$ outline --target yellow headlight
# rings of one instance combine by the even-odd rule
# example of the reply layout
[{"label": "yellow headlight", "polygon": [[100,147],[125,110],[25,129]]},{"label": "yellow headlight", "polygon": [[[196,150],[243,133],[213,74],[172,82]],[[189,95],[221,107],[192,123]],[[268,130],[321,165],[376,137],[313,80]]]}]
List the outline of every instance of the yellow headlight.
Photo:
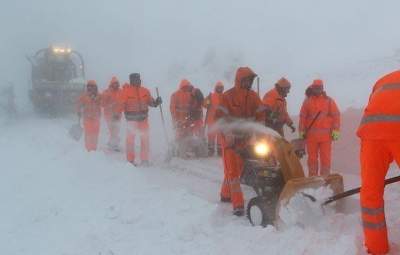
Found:
[{"label": "yellow headlight", "polygon": [[271,150],[269,145],[265,142],[258,142],[260,143],[256,143],[254,149],[256,155],[259,156],[267,156],[270,152]]},{"label": "yellow headlight", "polygon": [[52,49],[54,54],[66,54],[66,53],[68,54],[72,52],[72,49],[71,48],[57,47],[53,47]]}]

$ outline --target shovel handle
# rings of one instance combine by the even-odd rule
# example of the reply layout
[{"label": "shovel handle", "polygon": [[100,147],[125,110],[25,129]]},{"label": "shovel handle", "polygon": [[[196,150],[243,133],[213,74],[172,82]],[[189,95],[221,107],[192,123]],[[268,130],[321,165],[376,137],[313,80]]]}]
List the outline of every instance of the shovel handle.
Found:
[{"label": "shovel handle", "polygon": [[[167,132],[165,120],[163,111],[162,104],[160,104],[159,107],[161,118],[163,130],[165,137],[166,141],[167,139],[167,145],[169,142],[168,134]],[[155,87],[157,97],[160,97],[159,90],[157,86],[156,89]]]},{"label": "shovel handle", "polygon": [[[329,198],[322,204],[323,206],[343,198],[359,193],[361,189],[361,187],[360,187],[353,189],[340,193]],[[390,184],[395,183],[400,181],[400,176],[395,176],[397,177],[388,178],[390,179],[385,180],[384,184],[385,186]]]}]

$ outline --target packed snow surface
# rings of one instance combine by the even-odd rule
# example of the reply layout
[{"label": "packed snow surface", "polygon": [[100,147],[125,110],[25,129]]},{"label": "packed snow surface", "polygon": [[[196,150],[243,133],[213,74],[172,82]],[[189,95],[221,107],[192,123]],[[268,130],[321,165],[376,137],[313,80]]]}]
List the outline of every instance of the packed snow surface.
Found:
[{"label": "packed snow surface", "polygon": [[[325,216],[329,211],[329,213],[333,212],[333,209],[328,207],[323,207],[321,206],[324,200],[333,195],[333,191],[328,187],[324,186],[317,189],[310,188],[302,190],[301,192],[296,194],[291,198],[286,205],[280,208],[279,215],[280,218],[284,224],[289,226],[294,225],[298,225],[304,227],[316,226],[320,225],[321,221],[325,220]],[[313,201],[304,195],[309,195],[316,199],[316,201]]]},{"label": "packed snow surface", "polygon": [[[0,148],[1,162],[0,197],[1,201],[0,240],[1,254],[14,255],[38,254],[45,255],[86,255],[90,254],[113,255],[148,254],[263,254],[314,255],[366,254],[363,247],[358,211],[358,196],[349,199],[349,210],[344,213],[319,214],[317,224],[293,225],[281,231],[271,226],[264,228],[251,226],[245,217],[238,218],[231,214],[231,205],[219,203],[219,190],[222,179],[222,165],[219,159],[184,160],[174,159],[168,165],[162,161],[162,153],[165,149],[161,138],[153,136],[152,166],[147,168],[134,167],[125,161],[123,154],[107,153],[102,149],[93,153],[87,153],[81,143],[76,143],[68,137],[67,131],[72,122],[67,120],[52,120],[33,118],[26,118],[0,127]],[[400,189],[394,185],[387,190],[387,217],[392,243],[400,243],[399,218],[400,204]],[[244,187],[246,199],[250,199],[253,194],[250,188]],[[106,143],[106,134],[103,130],[100,148]],[[295,212],[290,212],[289,217],[297,217]],[[394,255],[399,250],[392,244]],[[350,183],[350,188],[358,184]]]}]

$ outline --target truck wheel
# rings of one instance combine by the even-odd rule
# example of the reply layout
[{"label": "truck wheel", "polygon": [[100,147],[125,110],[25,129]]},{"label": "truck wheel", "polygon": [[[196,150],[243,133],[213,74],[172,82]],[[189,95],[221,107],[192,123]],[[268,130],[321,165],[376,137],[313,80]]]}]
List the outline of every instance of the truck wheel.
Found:
[{"label": "truck wheel", "polygon": [[249,202],[247,206],[247,216],[250,222],[253,226],[261,226],[265,227],[269,224],[272,224],[271,216],[268,215],[267,204],[265,200],[261,197],[253,197]]}]

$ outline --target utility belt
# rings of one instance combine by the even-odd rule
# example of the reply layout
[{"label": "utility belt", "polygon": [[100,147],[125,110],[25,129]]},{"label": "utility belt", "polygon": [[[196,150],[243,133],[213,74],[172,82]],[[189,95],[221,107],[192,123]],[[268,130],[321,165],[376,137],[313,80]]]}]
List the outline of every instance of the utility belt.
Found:
[{"label": "utility belt", "polygon": [[148,116],[148,112],[146,111],[139,112],[125,111],[124,114],[127,121],[138,121],[136,122],[144,121]]}]

